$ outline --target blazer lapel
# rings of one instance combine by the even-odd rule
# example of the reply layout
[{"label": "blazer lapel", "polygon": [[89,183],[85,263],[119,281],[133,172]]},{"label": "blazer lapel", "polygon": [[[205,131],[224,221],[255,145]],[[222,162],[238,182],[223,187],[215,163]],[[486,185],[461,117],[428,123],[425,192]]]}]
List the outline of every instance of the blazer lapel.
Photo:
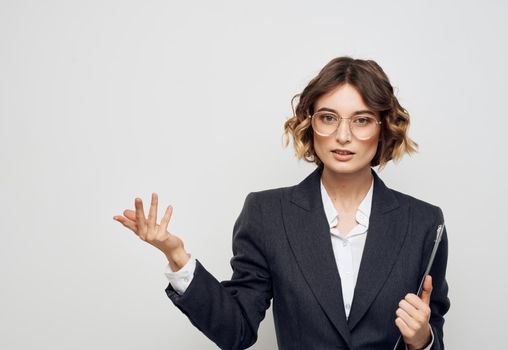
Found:
[{"label": "blazer lapel", "polygon": [[284,200],[282,204],[284,225],[288,239],[296,260],[308,284],[324,312],[351,349],[351,335],[348,328],[344,309],[341,284],[340,278],[333,252],[329,226],[323,209],[320,188],[320,181],[322,169],[318,168],[299,184],[294,189],[289,195],[288,200]]},{"label": "blazer lapel", "polygon": [[409,223],[407,211],[400,208],[397,200],[391,190],[387,187],[372,169],[374,180],[374,185],[371,211],[368,231],[357,280],[352,307],[348,321],[349,330],[353,329],[363,317],[386,281],[396,260],[405,239]]}]

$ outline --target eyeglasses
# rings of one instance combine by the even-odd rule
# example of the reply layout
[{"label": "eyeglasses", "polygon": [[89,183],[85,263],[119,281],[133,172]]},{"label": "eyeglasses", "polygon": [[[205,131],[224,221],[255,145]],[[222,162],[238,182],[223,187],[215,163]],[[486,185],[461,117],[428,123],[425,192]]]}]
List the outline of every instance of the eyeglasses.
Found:
[{"label": "eyeglasses", "polygon": [[329,136],[335,133],[339,127],[340,123],[343,119],[349,121],[349,127],[351,132],[357,139],[364,140],[371,138],[375,135],[381,122],[374,117],[369,115],[357,115],[350,118],[343,118],[332,112],[326,111],[319,111],[310,116],[313,129],[319,136]]}]

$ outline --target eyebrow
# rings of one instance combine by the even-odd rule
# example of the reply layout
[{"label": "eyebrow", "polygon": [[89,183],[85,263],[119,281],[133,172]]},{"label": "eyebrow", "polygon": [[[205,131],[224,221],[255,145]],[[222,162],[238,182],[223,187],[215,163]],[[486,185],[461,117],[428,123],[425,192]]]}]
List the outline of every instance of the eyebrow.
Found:
[{"label": "eyebrow", "polygon": [[[375,117],[376,115],[373,111],[369,110],[358,110],[360,111],[356,111],[351,115],[368,114],[369,114]],[[324,111],[332,112],[340,116],[338,112],[333,109],[325,107],[323,107],[319,109],[318,108],[317,112]]]}]

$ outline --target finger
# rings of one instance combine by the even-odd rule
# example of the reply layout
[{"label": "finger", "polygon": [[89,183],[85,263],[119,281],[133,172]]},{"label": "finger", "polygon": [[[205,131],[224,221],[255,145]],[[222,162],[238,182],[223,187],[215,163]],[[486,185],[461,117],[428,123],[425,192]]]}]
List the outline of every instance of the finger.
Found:
[{"label": "finger", "polygon": [[148,224],[148,230],[150,234],[153,234],[156,225],[157,215],[158,197],[156,193],[152,193],[151,204],[150,208],[147,222]]},{"label": "finger", "polygon": [[136,222],[129,219],[125,217],[121,216],[114,216],[113,219],[119,222],[124,226],[130,229],[135,233],[137,234],[137,227]]},{"label": "finger", "polygon": [[407,312],[409,315],[414,316],[418,313],[418,312],[417,308],[410,303],[407,299],[410,298],[410,295],[407,295],[405,299],[401,300],[399,303],[399,308],[400,308]]},{"label": "finger", "polygon": [[419,327],[419,322],[410,316],[407,312],[400,308],[399,307],[396,311],[396,315],[403,320],[406,325],[410,328],[414,330],[417,330]]},{"label": "finger", "polygon": [[145,239],[146,229],[146,222],[142,201],[140,198],[136,198],[135,200],[136,216],[136,221],[139,229],[138,233],[140,237],[140,238]]},{"label": "finger", "polygon": [[423,288],[421,296],[422,301],[428,305],[430,304],[430,299],[433,287],[432,284],[432,277],[429,275],[428,274],[425,278],[423,286]]},{"label": "finger", "polygon": [[414,319],[418,320],[419,322],[423,322],[427,321],[430,315],[430,309],[427,304],[423,303],[416,295],[412,294],[408,294],[405,299],[401,300],[398,306]]},{"label": "finger", "polygon": [[165,232],[167,231],[167,227],[172,215],[173,209],[173,208],[170,204],[167,208],[165,213],[162,219],[160,224],[159,229],[161,232]]},{"label": "finger", "polygon": [[415,294],[411,293],[410,293],[406,295],[404,299],[416,309],[419,310],[426,309],[428,306],[422,299]]},{"label": "finger", "polygon": [[125,211],[124,209],[123,215],[127,218],[133,221],[136,221],[136,212],[134,210],[126,209]]},{"label": "finger", "polygon": [[413,337],[415,332],[406,324],[402,318],[398,317],[397,317],[395,321],[395,323],[399,330],[401,334],[404,338],[409,338]]}]

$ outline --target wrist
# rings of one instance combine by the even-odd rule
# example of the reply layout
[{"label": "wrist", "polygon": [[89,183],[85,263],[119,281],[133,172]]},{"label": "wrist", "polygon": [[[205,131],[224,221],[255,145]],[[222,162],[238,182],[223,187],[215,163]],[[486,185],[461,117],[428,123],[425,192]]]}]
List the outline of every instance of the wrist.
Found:
[{"label": "wrist", "polygon": [[182,248],[173,251],[165,254],[169,264],[172,270],[176,272],[186,265],[190,258],[190,255]]}]

